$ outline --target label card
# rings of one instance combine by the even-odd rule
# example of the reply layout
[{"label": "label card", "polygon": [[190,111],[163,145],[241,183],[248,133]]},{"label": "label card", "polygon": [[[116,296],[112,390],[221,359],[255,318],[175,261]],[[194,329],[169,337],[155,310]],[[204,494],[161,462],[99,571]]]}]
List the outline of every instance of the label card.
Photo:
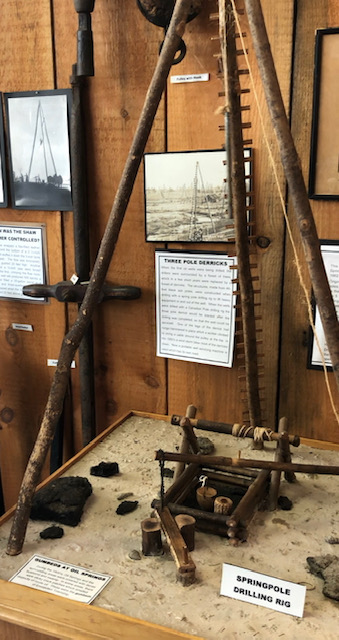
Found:
[{"label": "label card", "polygon": [[205,82],[209,80],[209,73],[202,73],[198,74],[194,74],[182,75],[171,76],[170,81],[173,84],[193,82]]},{"label": "label card", "polygon": [[246,602],[258,605],[295,616],[302,617],[305,602],[306,588],[305,586],[261,574],[229,564],[223,564],[221,587],[220,594],[229,597]]},{"label": "label card", "polygon": [[112,576],[94,572],[88,569],[39,555],[34,555],[18,571],[9,581],[18,584],[50,593],[87,604],[91,603],[108,583],[112,578]]}]

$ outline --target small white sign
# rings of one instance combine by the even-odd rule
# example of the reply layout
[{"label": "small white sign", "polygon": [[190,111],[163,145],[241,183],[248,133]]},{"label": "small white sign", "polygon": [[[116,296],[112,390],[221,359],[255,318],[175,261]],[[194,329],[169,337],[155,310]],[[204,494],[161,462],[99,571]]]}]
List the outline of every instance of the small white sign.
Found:
[{"label": "small white sign", "polygon": [[302,617],[304,607],[306,592],[306,587],[287,581],[271,577],[229,564],[223,564],[221,587],[220,594],[229,597],[249,603],[258,605],[295,616]]},{"label": "small white sign", "polygon": [[18,571],[9,581],[18,584],[50,593],[87,604],[91,603],[108,583],[112,578],[112,576],[91,571],[85,568],[67,563],[54,559],[38,555],[33,555]]},{"label": "small white sign", "polygon": [[29,324],[13,323],[12,324],[12,328],[15,330],[19,330],[24,331],[33,332],[33,326]]},{"label": "small white sign", "polygon": [[200,74],[195,74],[181,75],[171,76],[170,80],[172,84],[184,83],[201,82],[205,82],[209,80],[209,73],[202,73]]},{"label": "small white sign", "polygon": [[[47,366],[52,367],[57,367],[58,363],[58,360],[56,359],[47,359]],[[71,364],[71,368],[75,368],[76,366],[74,359]]]}]

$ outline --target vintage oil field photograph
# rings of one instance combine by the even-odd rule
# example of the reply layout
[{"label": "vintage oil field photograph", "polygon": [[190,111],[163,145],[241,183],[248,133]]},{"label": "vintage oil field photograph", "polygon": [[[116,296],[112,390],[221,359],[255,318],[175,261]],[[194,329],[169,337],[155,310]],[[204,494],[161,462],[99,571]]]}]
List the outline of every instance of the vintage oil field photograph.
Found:
[{"label": "vintage oil field photograph", "polygon": [[146,234],[146,241],[210,242],[227,240],[228,231],[226,225],[230,223],[227,201],[226,164],[226,152],[222,150],[210,150],[206,151],[157,153],[145,154],[144,160]]},{"label": "vintage oil field photograph", "polygon": [[5,94],[9,132],[9,153],[11,168],[11,176],[12,204],[13,208],[17,208],[66,211],[72,209],[70,163],[68,117],[70,94],[68,90]]}]

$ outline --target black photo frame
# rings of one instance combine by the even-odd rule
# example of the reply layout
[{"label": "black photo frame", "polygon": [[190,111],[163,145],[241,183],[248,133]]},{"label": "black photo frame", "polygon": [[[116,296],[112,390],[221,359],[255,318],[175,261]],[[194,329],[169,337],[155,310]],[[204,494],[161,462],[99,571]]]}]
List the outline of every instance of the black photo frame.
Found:
[{"label": "black photo frame", "polygon": [[[320,247],[325,268],[338,316],[339,314],[339,240],[320,240]],[[315,300],[313,292],[311,300],[313,312],[313,320],[318,337],[320,347],[323,352],[327,371],[333,371],[333,367],[327,347],[318,309]],[[319,370],[323,370],[323,364],[320,352],[311,327],[310,325],[309,332],[307,359],[307,368]]]},{"label": "black photo frame", "polygon": [[8,131],[8,146],[12,203],[13,209],[52,210],[67,211],[72,209],[71,178],[70,148],[69,141],[69,118],[71,98],[71,89],[59,90],[9,93],[4,93]]},{"label": "black photo frame", "polygon": [[6,174],[6,165],[5,150],[4,131],[4,127],[2,105],[2,95],[0,92],[0,208],[6,208],[8,204],[8,196]]},{"label": "black photo frame", "polygon": [[[231,200],[227,175],[227,155],[225,150],[215,149],[211,150],[185,151],[144,154],[145,235],[147,242],[213,243],[218,242],[234,242],[234,228],[231,210]],[[245,149],[244,154],[247,198],[246,205],[250,211],[252,193],[252,149]]]},{"label": "black photo frame", "polygon": [[337,106],[336,93],[338,89],[339,61],[338,53],[339,47],[339,28],[317,29],[315,44],[314,82],[310,161],[308,190],[310,199],[339,200],[339,112]]}]

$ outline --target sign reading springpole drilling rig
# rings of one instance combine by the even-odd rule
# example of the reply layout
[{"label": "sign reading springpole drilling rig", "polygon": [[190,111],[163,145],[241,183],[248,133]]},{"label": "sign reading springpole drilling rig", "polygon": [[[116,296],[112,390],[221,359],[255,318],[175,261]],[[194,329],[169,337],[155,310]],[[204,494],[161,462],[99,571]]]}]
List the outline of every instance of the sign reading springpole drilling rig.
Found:
[{"label": "sign reading springpole drilling rig", "polygon": [[234,292],[236,287],[232,281],[236,276],[236,258],[217,253],[158,251],[155,252],[156,268],[156,309],[157,331],[157,355],[163,357],[227,367],[232,367],[234,344],[235,310]]}]

